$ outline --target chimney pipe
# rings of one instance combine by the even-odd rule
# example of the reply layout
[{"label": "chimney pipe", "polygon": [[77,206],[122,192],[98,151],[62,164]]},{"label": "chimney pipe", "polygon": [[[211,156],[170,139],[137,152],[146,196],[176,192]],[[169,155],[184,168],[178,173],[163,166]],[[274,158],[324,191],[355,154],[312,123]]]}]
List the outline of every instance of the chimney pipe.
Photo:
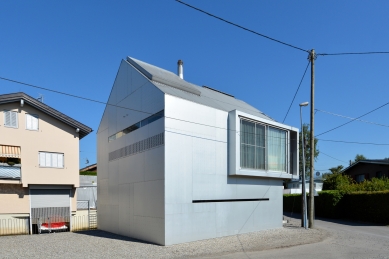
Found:
[{"label": "chimney pipe", "polygon": [[183,79],[183,62],[182,60],[178,60],[178,72],[177,72],[179,77],[182,79]]}]

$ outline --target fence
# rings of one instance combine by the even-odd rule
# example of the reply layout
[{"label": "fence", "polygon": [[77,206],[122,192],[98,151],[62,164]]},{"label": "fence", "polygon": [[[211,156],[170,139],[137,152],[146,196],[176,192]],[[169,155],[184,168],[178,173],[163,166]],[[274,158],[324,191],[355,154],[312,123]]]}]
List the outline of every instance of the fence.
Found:
[{"label": "fence", "polygon": [[7,235],[22,235],[29,234],[30,230],[29,218],[21,217],[23,218],[0,218],[0,236]]},{"label": "fence", "polygon": [[[85,203],[85,201],[89,201],[89,208],[96,208],[97,188],[97,186],[84,186],[77,188],[77,200],[78,198],[77,207],[79,209],[88,209],[84,207],[88,204]],[[80,200],[80,204],[79,202]]]},{"label": "fence", "polygon": [[97,229],[97,211],[95,210],[88,209],[79,211],[74,215],[65,217],[61,216],[53,216],[45,217],[31,218],[27,216],[19,217],[17,215],[13,216],[8,215],[6,216],[0,217],[0,236],[11,235],[21,235],[38,234],[58,232],[80,231],[89,230],[93,230]]}]

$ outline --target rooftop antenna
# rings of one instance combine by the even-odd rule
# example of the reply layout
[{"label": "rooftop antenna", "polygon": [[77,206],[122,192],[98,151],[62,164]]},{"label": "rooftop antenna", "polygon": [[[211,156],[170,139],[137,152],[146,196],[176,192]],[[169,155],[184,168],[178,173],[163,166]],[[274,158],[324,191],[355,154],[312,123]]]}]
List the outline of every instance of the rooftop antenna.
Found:
[{"label": "rooftop antenna", "polygon": [[44,96],[41,94],[38,95],[40,96],[36,99],[39,101],[43,103],[44,103]]}]

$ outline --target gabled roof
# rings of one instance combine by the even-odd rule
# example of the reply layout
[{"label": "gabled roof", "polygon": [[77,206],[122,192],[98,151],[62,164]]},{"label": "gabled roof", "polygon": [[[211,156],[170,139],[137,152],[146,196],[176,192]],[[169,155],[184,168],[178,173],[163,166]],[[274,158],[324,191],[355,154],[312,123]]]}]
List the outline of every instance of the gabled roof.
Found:
[{"label": "gabled roof", "polygon": [[127,56],[127,62],[147,78],[158,88],[164,93],[182,98],[194,102],[228,112],[234,110],[238,110],[255,116],[274,121],[272,118],[250,105],[232,96],[211,88],[209,87],[201,87],[188,82],[182,79],[174,73]]},{"label": "gabled roof", "polygon": [[80,130],[79,133],[79,139],[81,139],[93,131],[91,128],[75,120],[60,112],[45,104],[26,94],[22,92],[14,93],[0,95],[0,104],[18,102],[20,102],[20,100],[24,100],[24,103],[29,105],[55,118],[70,126]]},{"label": "gabled roof", "polygon": [[365,160],[361,160],[355,163],[354,163],[341,171],[343,173],[344,173],[353,167],[354,167],[361,164],[374,164],[389,165],[389,160],[385,159],[367,159]]},{"label": "gabled roof", "polygon": [[81,169],[80,168],[80,172],[89,171],[97,171],[97,163],[94,163],[96,164],[89,165]]}]

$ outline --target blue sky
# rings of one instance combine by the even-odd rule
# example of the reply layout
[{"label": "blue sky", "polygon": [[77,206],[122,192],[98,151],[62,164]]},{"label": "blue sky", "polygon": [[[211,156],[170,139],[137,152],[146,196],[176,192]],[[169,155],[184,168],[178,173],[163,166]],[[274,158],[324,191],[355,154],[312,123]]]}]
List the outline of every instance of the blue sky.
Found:
[{"label": "blue sky", "polygon": [[[0,1],[0,76],[101,101],[107,100],[119,66],[121,59],[130,56],[174,72],[178,58],[184,60],[184,76],[187,81],[200,85],[206,85],[231,94],[247,102],[277,120],[282,122],[308,62],[306,53],[268,40],[222,22],[187,7],[172,0],[160,1],[145,0],[133,1]],[[389,51],[388,17],[389,1],[230,1],[185,0],[190,4],[261,33],[305,49],[314,49],[319,53],[381,51]],[[315,108],[351,117],[357,117],[389,101],[389,55],[319,56],[316,61],[316,77]],[[34,97],[44,94],[45,103],[93,128],[94,132],[80,141],[80,167],[85,166],[86,157],[93,164],[96,160],[96,132],[105,106],[0,80],[0,94],[22,91]],[[315,169],[322,170],[341,164],[345,165],[358,153],[373,159],[389,157],[389,145],[361,145],[319,141],[319,150],[323,152],[319,157]],[[318,139],[380,143],[389,144],[387,127],[354,121],[343,127],[323,135]],[[298,102],[310,101],[310,73],[307,74],[285,123],[296,127],[300,126]],[[350,120],[320,112],[316,112],[315,133],[319,134]],[[362,119],[389,126],[389,104]],[[304,108],[304,121],[309,123],[309,108]]]}]

